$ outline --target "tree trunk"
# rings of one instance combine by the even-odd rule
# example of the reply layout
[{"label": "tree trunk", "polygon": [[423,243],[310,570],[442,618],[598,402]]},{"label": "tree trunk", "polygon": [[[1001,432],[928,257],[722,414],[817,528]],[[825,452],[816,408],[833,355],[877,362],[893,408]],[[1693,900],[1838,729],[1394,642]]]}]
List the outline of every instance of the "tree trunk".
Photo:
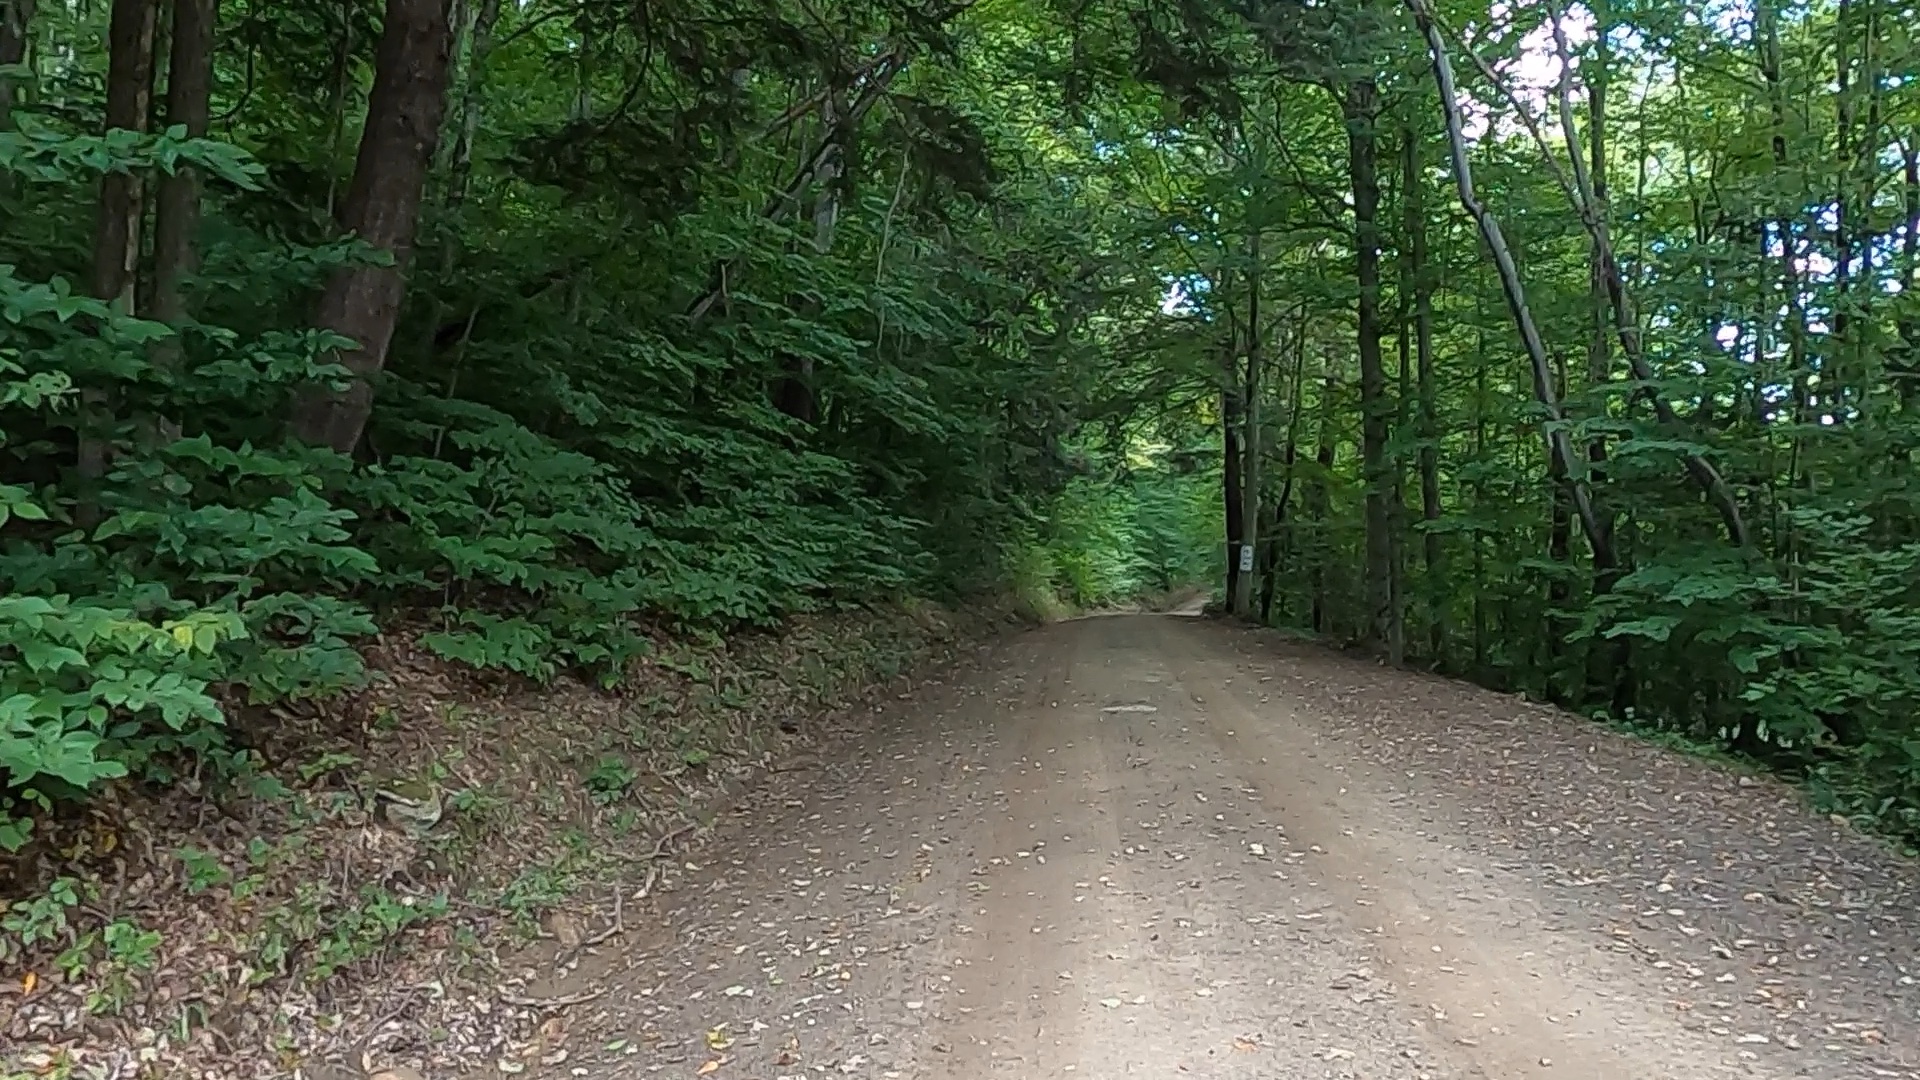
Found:
[{"label": "tree trunk", "polygon": [[1612,545],[1601,525],[1584,480],[1575,474],[1569,436],[1561,425],[1565,415],[1554,392],[1549,357],[1528,304],[1523,283],[1501,228],[1475,194],[1453,75],[1439,28],[1424,0],[1406,0],[1428,45],[1447,128],[1456,184],[1462,206],[1475,221],[1495,263],[1512,316],[1530,360],[1536,398],[1548,415],[1546,439],[1551,460],[1550,470],[1557,469],[1568,477],[1569,495],[1591,549],[1597,569],[1604,570],[1617,565]]},{"label": "tree trunk", "polygon": [[[156,0],[114,0],[109,23],[109,59],[105,128],[144,132],[148,128],[153,72],[153,51],[157,9]],[[102,178],[93,246],[93,295],[131,311],[141,243],[142,187],[136,174],[115,172]]]},{"label": "tree trunk", "polygon": [[1836,424],[1845,422],[1848,378],[1855,374],[1850,363],[1852,346],[1853,266],[1855,255],[1853,194],[1850,180],[1853,168],[1854,105],[1852,27],[1854,18],[1851,0],[1837,0],[1833,24],[1835,73],[1833,187],[1828,200],[1832,219],[1833,279],[1836,294],[1830,317],[1832,343],[1821,369],[1821,397],[1832,398],[1838,407],[1828,413]]},{"label": "tree trunk", "polygon": [[[1909,294],[1920,287],[1920,131],[1910,133],[1902,147],[1904,207],[1904,235],[1900,281],[1903,292]],[[1920,311],[1910,302],[1898,322],[1898,343],[1900,359],[1896,372],[1898,397],[1902,413],[1911,416],[1920,405]]]},{"label": "tree trunk", "polygon": [[[35,0],[0,0],[0,67],[23,65],[27,61],[32,21],[36,6]],[[12,115],[17,99],[16,81],[12,77],[0,76],[0,131],[9,130],[13,127]]]},{"label": "tree trunk", "polygon": [[[1793,406],[1793,432],[1790,437],[1786,481],[1789,487],[1799,486],[1802,475],[1812,475],[1807,450],[1809,442],[1804,432],[1812,422],[1811,376],[1815,373],[1809,345],[1810,321],[1802,299],[1798,231],[1801,208],[1783,199],[1777,204],[1774,228],[1778,234],[1780,247],[1779,282],[1782,294]],[[1772,155],[1776,172],[1786,179],[1789,163],[1787,112],[1777,12],[1772,0],[1758,0],[1756,7],[1760,71],[1766,86],[1769,105]],[[1797,527],[1785,519],[1773,537],[1775,556],[1794,564],[1800,542]]]},{"label": "tree trunk", "polygon": [[[1570,486],[1564,472],[1564,465],[1557,458],[1549,465],[1552,476],[1548,558],[1555,568],[1548,584],[1546,609],[1542,617],[1544,661],[1539,668],[1544,672],[1546,700],[1563,705],[1569,704],[1563,688],[1566,679],[1564,657],[1565,638],[1570,627],[1564,614],[1572,596],[1570,581],[1572,575]],[[1563,395],[1567,384],[1566,360],[1562,355],[1559,359],[1559,378]]]},{"label": "tree trunk", "polygon": [[[471,177],[473,147],[483,115],[486,70],[492,47],[492,31],[500,14],[501,0],[482,0],[471,26],[465,84],[462,95],[460,120],[451,149],[446,203],[450,211],[457,211],[464,203]],[[458,246],[450,244],[450,261]]]},{"label": "tree trunk", "polygon": [[1227,346],[1223,373],[1224,383],[1222,391],[1223,503],[1227,544],[1226,557],[1226,595],[1230,606],[1240,594],[1240,551],[1245,533],[1244,490],[1242,473],[1244,462],[1242,433],[1245,413],[1237,367],[1234,343],[1230,341]]},{"label": "tree trunk", "polygon": [[1341,106],[1347,129],[1349,174],[1354,204],[1356,275],[1359,292],[1357,317],[1362,421],[1362,472],[1365,484],[1365,592],[1367,607],[1366,637],[1375,647],[1390,650],[1396,635],[1392,590],[1393,558],[1390,503],[1392,476],[1387,454],[1390,406],[1381,345],[1379,203],[1375,122],[1378,112],[1377,89],[1371,80],[1357,80],[1345,86]]},{"label": "tree trunk", "polygon": [[[198,233],[201,214],[201,183],[197,168],[183,163],[159,179],[154,219],[153,280],[149,317],[179,329],[188,321],[185,284],[198,270]],[[173,0],[173,17],[167,78],[166,125],[184,127],[189,137],[204,137],[209,129],[214,35],[218,0]],[[185,342],[177,336],[156,343],[154,363],[162,371],[175,372],[181,363]],[[149,434],[164,442],[178,437],[181,429],[178,417],[160,416],[147,421]]]},{"label": "tree trunk", "polygon": [[[1485,562],[1485,529],[1476,528],[1471,532],[1472,592],[1472,674],[1482,678],[1487,672],[1490,640],[1487,612],[1487,576]],[[1485,408],[1487,397],[1487,356],[1484,308],[1476,292],[1476,330],[1474,417],[1473,460],[1477,465],[1485,462],[1488,431],[1488,421]],[[1476,473],[1471,482],[1472,505],[1476,516],[1485,513],[1489,503],[1485,470]]]},{"label": "tree trunk", "polygon": [[[1391,563],[1390,592],[1393,632],[1388,641],[1388,660],[1395,666],[1404,664],[1406,644],[1405,632],[1409,606],[1407,591],[1407,562],[1406,464],[1403,452],[1390,456],[1392,491],[1389,508]],[[1409,246],[1404,235],[1397,239],[1396,309],[1394,318],[1397,370],[1392,424],[1395,430],[1404,430],[1408,422],[1407,411],[1411,403],[1412,343],[1411,279]],[[1403,154],[1407,133],[1403,128],[1400,133]],[[1403,190],[1399,196],[1404,216],[1405,194]]]},{"label": "tree trunk", "polygon": [[326,207],[328,216],[339,218],[338,183],[347,128],[347,110],[349,90],[354,76],[352,60],[354,51],[354,16],[357,0],[337,0],[340,19],[340,31],[333,57],[332,83],[329,95],[328,115],[330,119],[327,160],[327,186]]},{"label": "tree trunk", "polygon": [[[151,313],[154,319],[177,326],[187,315],[183,285],[198,269],[197,235],[201,210],[201,188],[198,170],[186,164],[159,180],[154,229],[154,277]],[[205,137],[209,127],[214,33],[217,17],[217,0],[173,0],[173,23],[167,87],[166,123],[185,127],[188,137]]]},{"label": "tree trunk", "polygon": [[1284,564],[1285,548],[1283,539],[1289,525],[1288,514],[1294,482],[1294,471],[1297,455],[1297,446],[1290,433],[1280,459],[1285,471],[1280,491],[1273,508],[1270,529],[1264,539],[1263,548],[1265,554],[1261,568],[1261,590],[1259,598],[1259,622],[1263,625],[1271,625],[1278,578]]},{"label": "tree trunk", "polygon": [[1313,571],[1313,594],[1310,626],[1317,633],[1327,633],[1330,621],[1331,595],[1328,570],[1333,554],[1328,536],[1331,513],[1331,496],[1327,480],[1334,468],[1337,449],[1333,426],[1337,377],[1330,356],[1324,350],[1320,356],[1322,386],[1316,437],[1316,463],[1318,467],[1308,487],[1307,500],[1312,514],[1319,550],[1312,553]]},{"label": "tree trunk", "polygon": [[[1607,95],[1610,71],[1609,34],[1614,25],[1609,0],[1596,0],[1592,8],[1597,25],[1593,57],[1580,67],[1588,88],[1590,187],[1595,211],[1604,217],[1610,212],[1607,146]],[[1590,388],[1607,387],[1612,377],[1609,325],[1610,301],[1600,272],[1601,254],[1597,244],[1590,246],[1589,329],[1587,348],[1587,377]],[[1630,640],[1622,636],[1611,643],[1596,639],[1589,642],[1585,679],[1587,686],[1575,695],[1582,701],[1594,692],[1607,699],[1629,658]],[[1606,483],[1609,451],[1604,435],[1597,433],[1590,436],[1587,446],[1589,481],[1597,487]],[[1595,573],[1592,584],[1592,596],[1599,597],[1611,592],[1622,572],[1620,565]],[[1610,546],[1614,546],[1615,518],[1601,507],[1596,507],[1600,526]],[[1600,408],[1604,414],[1606,406],[1602,396]]]},{"label": "tree trunk", "polygon": [[1429,659],[1434,668],[1445,671],[1447,664],[1447,587],[1442,538],[1435,527],[1443,515],[1439,477],[1439,431],[1434,365],[1434,342],[1433,283],[1428,261],[1424,194],[1420,162],[1420,135],[1409,128],[1403,150],[1404,195],[1413,295],[1413,328],[1420,439],[1419,466],[1423,531],[1422,545]]},{"label": "tree trunk", "polygon": [[[129,314],[133,312],[141,242],[143,191],[139,175],[128,172],[111,172],[101,179],[93,241],[91,287],[92,295]],[[144,132],[148,127],[153,71],[153,52],[157,5],[153,0],[114,0],[109,23],[109,60],[104,128],[109,132],[119,129]],[[112,397],[104,387],[87,387],[81,391],[81,412],[76,464],[82,480],[94,482],[105,476],[109,459]],[[87,527],[97,520],[98,505],[84,497],[77,514],[81,525]]]},{"label": "tree trunk", "polygon": [[1288,388],[1289,402],[1282,461],[1284,472],[1281,490],[1275,504],[1271,529],[1265,544],[1268,554],[1262,569],[1262,585],[1260,601],[1260,622],[1271,626],[1278,579],[1292,532],[1289,514],[1297,469],[1298,439],[1303,393],[1306,332],[1305,307],[1304,302],[1295,321],[1291,347],[1293,362]]},{"label": "tree trunk", "polygon": [[1257,231],[1249,238],[1248,245],[1252,265],[1248,271],[1248,315],[1245,345],[1243,465],[1241,478],[1244,492],[1241,509],[1243,528],[1237,565],[1241,571],[1231,598],[1232,613],[1244,619],[1253,615],[1253,588],[1255,577],[1250,557],[1257,548],[1261,510],[1261,445],[1260,388],[1263,361],[1261,307],[1262,266],[1260,237]]},{"label": "tree trunk", "polygon": [[295,406],[290,427],[298,439],[349,454],[357,446],[371,413],[374,377],[383,369],[405,292],[405,266],[415,238],[423,189],[440,128],[446,91],[451,37],[448,0],[387,0],[384,25],[376,56],[375,76],[352,180],[340,216],[341,226],[378,250],[392,255],[391,266],[354,266],[335,273],[322,296],[317,325],[355,340],[360,348],[339,358],[352,373],[351,385],[342,394],[318,387],[303,394]]},{"label": "tree trunk", "polygon": [[[1647,387],[1645,394],[1661,424],[1670,429],[1679,427],[1678,417],[1662,393],[1653,387],[1656,376],[1644,355],[1638,321],[1610,238],[1608,220],[1595,195],[1584,157],[1571,103],[1571,49],[1564,31],[1560,10],[1553,11],[1550,23],[1562,72],[1556,97],[1562,126],[1574,173],[1574,190],[1570,192],[1591,239],[1612,310],[1616,336],[1637,380]],[[1745,548],[1750,538],[1732,490],[1712,464],[1695,452],[1683,452],[1682,459],[1686,470],[1721,516],[1731,544]]]}]

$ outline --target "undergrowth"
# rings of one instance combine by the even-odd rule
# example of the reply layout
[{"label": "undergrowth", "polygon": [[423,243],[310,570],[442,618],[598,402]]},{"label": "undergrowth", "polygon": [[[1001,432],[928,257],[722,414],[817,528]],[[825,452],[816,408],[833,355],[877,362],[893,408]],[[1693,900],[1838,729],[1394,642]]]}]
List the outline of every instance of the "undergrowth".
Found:
[{"label": "undergrowth", "polygon": [[709,819],[730,783],[824,733],[813,729],[833,713],[897,691],[896,677],[956,657],[1006,623],[998,608],[953,612],[915,602],[790,620],[779,628],[692,641],[655,626],[617,693],[562,675],[547,685],[476,675],[397,634],[369,652],[370,678],[364,690],[279,719],[256,718],[275,748],[245,783],[108,790],[82,825],[62,824],[61,851],[40,863],[59,872],[0,911],[0,966],[18,974],[34,1005],[10,1019],[62,1017],[158,1033],[154,1059],[176,1069],[215,1060],[232,1041],[281,1047],[287,1065],[336,1045],[353,1012],[376,1006],[391,989],[430,981],[465,994],[495,992],[514,969],[505,960],[591,919],[611,881],[633,888],[654,865],[649,853]]}]

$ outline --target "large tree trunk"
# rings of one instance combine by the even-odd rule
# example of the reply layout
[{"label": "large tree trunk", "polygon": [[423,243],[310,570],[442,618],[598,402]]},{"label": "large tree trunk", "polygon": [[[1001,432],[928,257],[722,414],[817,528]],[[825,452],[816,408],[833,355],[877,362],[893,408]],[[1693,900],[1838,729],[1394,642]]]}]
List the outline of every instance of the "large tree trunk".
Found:
[{"label": "large tree trunk", "polygon": [[1387,451],[1390,406],[1381,345],[1379,203],[1375,122],[1378,111],[1377,87],[1369,80],[1358,80],[1345,86],[1341,104],[1347,129],[1349,170],[1354,206],[1356,276],[1359,292],[1357,317],[1362,421],[1362,472],[1365,484],[1365,593],[1367,608],[1366,636],[1373,645],[1390,651],[1398,636],[1393,599],[1393,555],[1391,499],[1393,477]]},{"label": "large tree trunk", "polygon": [[[35,0],[0,0],[0,67],[21,65],[27,61],[31,26],[36,6]],[[12,126],[12,115],[17,95],[15,79],[0,75],[0,130],[10,130]]]},{"label": "large tree trunk", "polygon": [[445,100],[451,38],[448,0],[387,0],[384,26],[376,57],[376,71],[352,180],[340,216],[341,226],[392,258],[392,266],[355,266],[336,273],[322,295],[317,325],[355,340],[361,347],[340,357],[353,376],[350,387],[341,394],[317,387],[302,395],[294,409],[290,428],[297,438],[349,454],[360,441],[373,404],[372,378],[383,369],[405,292],[405,267],[415,237],[423,188],[439,132]]}]

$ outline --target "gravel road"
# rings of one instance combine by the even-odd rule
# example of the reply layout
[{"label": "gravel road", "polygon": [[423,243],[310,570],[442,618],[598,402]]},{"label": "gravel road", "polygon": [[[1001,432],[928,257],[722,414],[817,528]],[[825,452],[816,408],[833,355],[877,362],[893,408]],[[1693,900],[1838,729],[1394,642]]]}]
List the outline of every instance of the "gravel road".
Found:
[{"label": "gravel road", "polygon": [[1791,790],[1661,751],[1524,702],[1198,619],[1131,615],[1083,619],[1012,638],[822,754],[818,764],[771,778],[675,865],[651,912],[547,992],[605,991],[555,1018],[523,1075],[561,1077],[884,1078],[1117,1077],[1611,1080],[1920,1077],[1913,864],[1802,807]]}]

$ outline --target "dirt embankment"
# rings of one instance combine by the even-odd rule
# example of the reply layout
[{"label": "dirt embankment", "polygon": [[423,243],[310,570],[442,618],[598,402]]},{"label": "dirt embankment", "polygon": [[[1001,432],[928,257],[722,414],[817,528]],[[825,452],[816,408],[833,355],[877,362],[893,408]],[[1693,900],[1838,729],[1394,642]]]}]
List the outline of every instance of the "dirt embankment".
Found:
[{"label": "dirt embankment", "polygon": [[5,868],[15,881],[0,953],[0,1076],[170,1077],[353,1076],[384,1063],[495,1060],[529,1043],[555,1010],[529,996],[518,967],[573,963],[583,952],[618,945],[634,927],[661,868],[757,775],[805,762],[824,739],[909,690],[915,679],[965,660],[1008,624],[995,610],[955,613],[920,605],[796,621],[782,632],[695,643],[663,634],[617,694],[565,680],[543,688],[475,677],[392,637],[370,650],[375,682],[356,697],[234,721],[236,740],[258,751],[258,770],[229,786],[191,775],[171,786],[120,791],[59,828],[58,850]]}]

